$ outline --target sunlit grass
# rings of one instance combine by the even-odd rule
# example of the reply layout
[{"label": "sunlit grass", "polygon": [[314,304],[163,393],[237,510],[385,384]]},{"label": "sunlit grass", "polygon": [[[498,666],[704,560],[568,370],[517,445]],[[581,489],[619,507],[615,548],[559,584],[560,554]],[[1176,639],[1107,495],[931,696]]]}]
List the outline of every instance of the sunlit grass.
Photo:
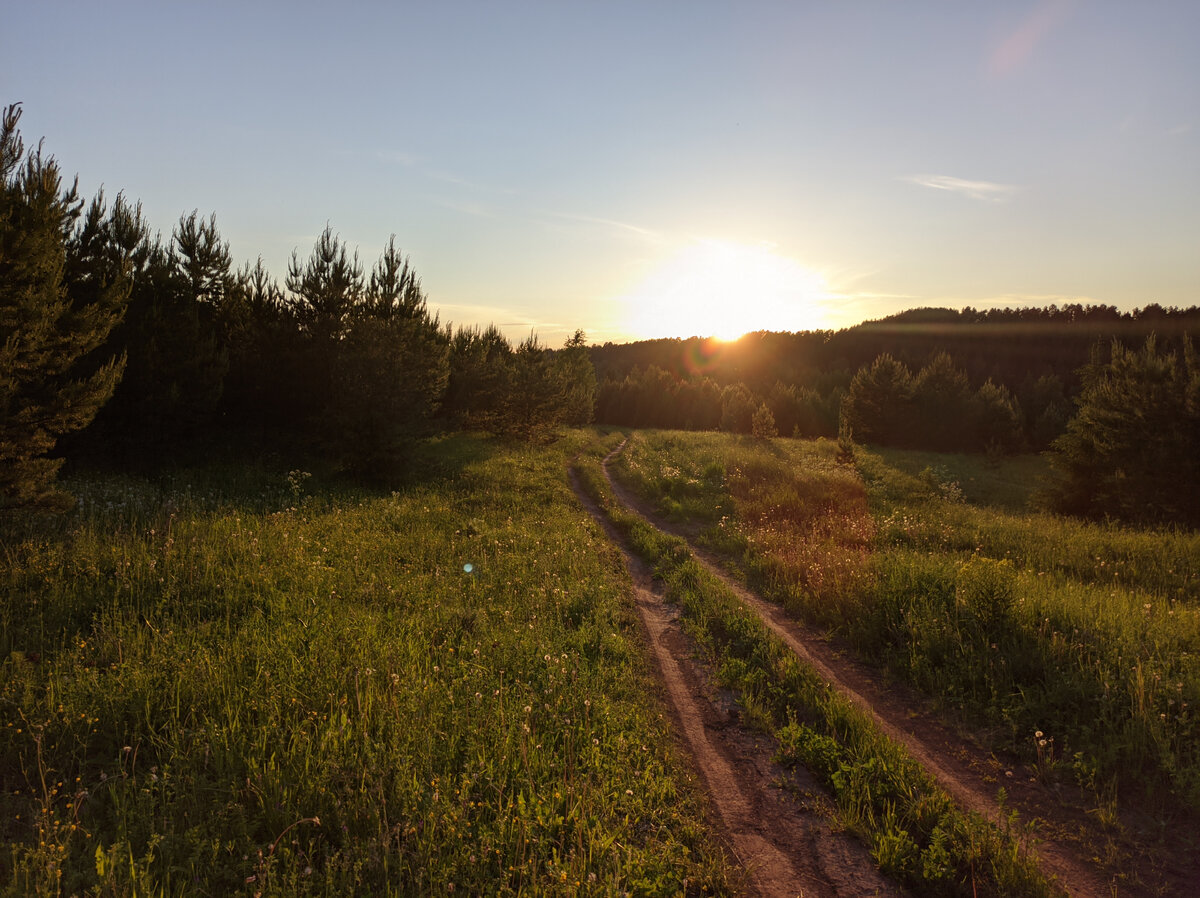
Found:
[{"label": "sunlit grass", "polygon": [[[911,757],[803,663],[730,590],[698,564],[682,540],[659,531],[615,502],[595,459],[584,459],[576,466],[587,489],[665,584],[668,597],[681,607],[684,627],[704,650],[723,684],[737,691],[746,716],[775,736],[781,762],[803,764],[830,790],[844,825],[861,836],[884,872],[923,895],[1048,895],[1054,893],[1021,849],[1023,834],[1012,818],[1001,829],[959,811],[949,797]],[[683,486],[655,492],[670,509],[683,497],[720,531],[728,522],[715,495],[722,481],[716,473],[721,461],[703,452],[679,456],[670,464],[653,454],[659,438],[672,454],[691,441],[691,434],[681,442],[675,434],[638,434],[614,464],[647,492],[683,475]],[[694,442],[739,457],[740,447],[721,437],[700,434]],[[748,462],[735,476],[743,476],[754,463]],[[707,486],[697,475],[708,470]]]},{"label": "sunlit grass", "polygon": [[222,493],[221,478],[181,476],[164,487],[130,478],[85,484],[79,513],[58,527],[12,527],[4,534],[1,577],[4,653],[0,689],[0,892],[26,894],[591,894],[725,892],[729,875],[652,694],[621,564],[565,483],[565,461],[592,438],[582,432],[547,449],[518,450],[458,437],[430,446],[425,464],[445,469],[434,482],[387,496],[329,488],[297,472],[269,472]]},{"label": "sunlit grass", "polygon": [[1195,712],[1200,690],[1200,536],[1189,532],[1147,531],[1007,509],[1023,506],[1017,473],[1038,464],[948,455],[945,465],[913,453],[902,454],[904,471],[887,461],[896,455],[858,451],[854,469],[839,464],[833,443],[778,440],[767,442],[711,434],[651,433],[635,435],[618,470],[630,485],[658,503],[663,512],[704,520],[703,543],[720,552],[768,595],[808,622],[828,628],[948,706],[963,710],[998,746],[1019,751],[1048,775],[1064,775],[1107,795],[1112,785],[1156,807],[1200,810],[1200,731]]}]

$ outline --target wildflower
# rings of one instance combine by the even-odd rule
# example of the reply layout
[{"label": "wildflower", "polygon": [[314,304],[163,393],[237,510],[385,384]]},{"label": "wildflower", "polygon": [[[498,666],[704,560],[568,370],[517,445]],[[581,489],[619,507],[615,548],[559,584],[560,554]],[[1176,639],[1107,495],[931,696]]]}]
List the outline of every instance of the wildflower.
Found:
[{"label": "wildflower", "polygon": [[1040,739],[1043,737],[1043,733],[1040,729],[1035,732],[1035,738]]}]

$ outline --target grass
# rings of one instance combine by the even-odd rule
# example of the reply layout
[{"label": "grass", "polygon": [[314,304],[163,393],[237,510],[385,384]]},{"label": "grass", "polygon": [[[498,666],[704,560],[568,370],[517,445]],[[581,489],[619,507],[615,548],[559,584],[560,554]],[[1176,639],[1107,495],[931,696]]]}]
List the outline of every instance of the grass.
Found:
[{"label": "grass", "polygon": [[[665,585],[668,597],[680,606],[685,629],[705,650],[723,684],[738,691],[747,716],[777,738],[780,761],[803,764],[831,789],[844,824],[863,838],[883,872],[923,895],[1050,895],[1055,891],[1038,873],[1021,848],[1023,834],[1012,817],[999,829],[961,811],[912,758],[798,659],[723,584],[700,566],[682,540],[657,530],[619,505],[609,490],[594,456],[575,465],[585,487]],[[644,488],[661,484],[658,494],[675,514],[708,522],[710,541],[729,540],[731,499],[716,492],[728,477],[719,475],[722,462],[701,452],[679,453],[680,447],[719,446],[724,439],[710,434],[635,434],[620,463],[627,477]],[[646,447],[661,438],[671,455],[669,462],[646,463]],[[733,477],[743,476],[747,470],[739,467]]]},{"label": "grass", "polygon": [[1027,510],[1028,475],[1039,463],[953,456],[857,450],[854,468],[839,464],[837,447],[830,442],[756,441],[712,434],[637,433],[617,467],[622,479],[671,515],[700,522],[700,541],[721,553],[763,592],[806,621],[835,631],[861,651],[974,721],[995,747],[1019,751],[1050,779],[1071,776],[1109,804],[1117,792],[1157,811],[1165,821],[1200,814],[1200,730],[1195,711],[1200,698],[1200,534],[1086,523]]},{"label": "grass", "polygon": [[595,442],[593,433],[577,432],[549,448],[517,449],[466,437],[445,438],[422,450],[429,481],[387,496],[338,488],[293,471],[189,471],[151,482],[132,477],[79,480],[80,508],[62,522],[5,523],[0,564],[0,895],[598,894],[728,893],[735,879],[704,821],[705,808],[675,752],[644,661],[625,574],[618,557],[572,496],[564,475],[567,457]]}]

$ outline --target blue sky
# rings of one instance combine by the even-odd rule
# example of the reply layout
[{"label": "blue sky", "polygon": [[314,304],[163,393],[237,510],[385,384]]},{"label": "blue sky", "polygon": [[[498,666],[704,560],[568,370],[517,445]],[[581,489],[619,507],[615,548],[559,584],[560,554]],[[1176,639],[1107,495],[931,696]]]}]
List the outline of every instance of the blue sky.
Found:
[{"label": "blue sky", "polygon": [[153,225],[167,233],[184,212],[213,213],[239,264],[259,256],[281,279],[293,248],[305,257],[327,222],[371,264],[392,232],[421,275],[432,306],[456,324],[497,323],[513,338],[534,330],[551,345],[579,326],[595,341],[845,326],[906,308],[932,305],[1200,305],[1200,2],[1031,2],[719,3],[74,3],[5,1],[0,42],[0,102],[22,101],[26,142],[41,139],[88,195],[100,186],[141,200]]}]

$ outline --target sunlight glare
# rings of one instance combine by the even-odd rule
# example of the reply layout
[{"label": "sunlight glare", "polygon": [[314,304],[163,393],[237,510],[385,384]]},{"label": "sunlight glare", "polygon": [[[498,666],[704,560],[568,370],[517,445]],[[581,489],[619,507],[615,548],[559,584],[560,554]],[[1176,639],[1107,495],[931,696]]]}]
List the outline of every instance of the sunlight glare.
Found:
[{"label": "sunlight glare", "polygon": [[635,338],[706,336],[730,341],[755,330],[798,331],[826,328],[824,304],[829,292],[823,277],[792,259],[777,255],[767,246],[747,245],[724,241],[706,240],[692,243],[663,262],[623,300],[627,308],[625,327]]}]

